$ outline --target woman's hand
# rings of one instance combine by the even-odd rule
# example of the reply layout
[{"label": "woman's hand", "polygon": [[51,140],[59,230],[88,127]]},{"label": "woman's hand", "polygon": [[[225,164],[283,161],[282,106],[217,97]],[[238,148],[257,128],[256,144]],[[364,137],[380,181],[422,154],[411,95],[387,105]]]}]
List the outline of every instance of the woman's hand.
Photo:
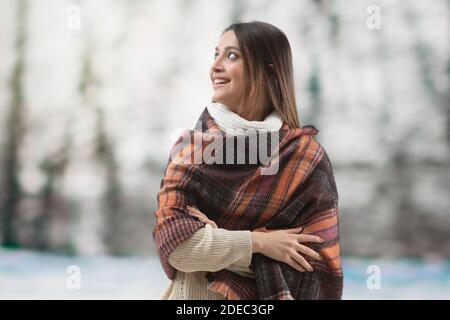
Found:
[{"label": "woman's hand", "polygon": [[217,224],[213,221],[209,219],[206,215],[196,208],[195,207],[187,206],[187,208],[190,214],[197,217],[201,221],[212,226],[214,228],[218,228]]},{"label": "woman's hand", "polygon": [[[264,228],[257,229],[251,232],[254,253],[261,253],[268,257],[278,261],[284,262],[301,272],[309,271],[313,271],[312,267],[303,256],[305,255],[318,260],[323,260],[319,253],[300,243],[321,243],[323,240],[319,237],[307,234],[301,234],[302,227],[292,229],[268,231]],[[187,206],[188,212],[192,215],[197,217],[201,221],[212,226],[214,228],[218,228],[216,223],[195,207]]]},{"label": "woman's hand", "polygon": [[319,253],[300,243],[306,243],[311,242],[320,243],[324,240],[317,236],[306,234],[301,234],[302,228],[300,227],[291,229],[270,231],[268,232],[252,231],[253,252],[259,252],[272,259],[286,263],[297,270],[303,272],[306,270],[313,271],[312,267],[303,256],[305,255],[318,260],[323,260]]}]

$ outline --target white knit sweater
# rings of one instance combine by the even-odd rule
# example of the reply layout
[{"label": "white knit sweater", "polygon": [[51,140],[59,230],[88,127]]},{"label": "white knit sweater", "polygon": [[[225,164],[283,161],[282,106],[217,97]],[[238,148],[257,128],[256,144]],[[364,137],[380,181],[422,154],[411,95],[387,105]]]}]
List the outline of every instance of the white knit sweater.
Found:
[{"label": "white knit sweater", "polygon": [[[208,225],[195,232],[192,236],[177,247],[170,255],[169,262],[177,271],[176,278],[170,284],[160,299],[179,300],[223,300],[225,297],[208,289],[209,284],[205,273],[226,269],[247,277],[254,277],[254,273],[250,267],[252,256],[251,230],[232,231],[221,228],[216,229]],[[207,108],[209,113],[218,125],[220,129],[230,134],[238,134],[248,129],[263,130],[271,131],[280,129],[283,122],[281,117],[274,111],[262,121],[249,121],[241,117],[220,103],[212,103]]]}]

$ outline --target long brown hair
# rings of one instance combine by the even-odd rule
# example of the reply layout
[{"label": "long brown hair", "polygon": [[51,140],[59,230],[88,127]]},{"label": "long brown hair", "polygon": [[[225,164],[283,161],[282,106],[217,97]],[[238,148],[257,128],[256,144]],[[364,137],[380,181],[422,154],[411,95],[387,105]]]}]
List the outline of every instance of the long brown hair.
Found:
[{"label": "long brown hair", "polygon": [[233,30],[238,41],[243,56],[245,85],[243,97],[241,101],[245,106],[253,96],[258,98],[266,94],[269,102],[273,108],[278,112],[290,128],[299,128],[300,124],[297,111],[294,82],[291,47],[285,34],[279,29],[271,24],[259,21],[234,23],[225,28],[222,33]]}]

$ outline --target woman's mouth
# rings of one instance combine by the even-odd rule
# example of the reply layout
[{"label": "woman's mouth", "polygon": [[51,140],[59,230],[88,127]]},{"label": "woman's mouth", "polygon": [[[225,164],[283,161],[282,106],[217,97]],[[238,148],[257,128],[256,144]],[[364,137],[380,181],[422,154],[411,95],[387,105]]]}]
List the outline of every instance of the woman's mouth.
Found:
[{"label": "woman's mouth", "polygon": [[224,78],[215,78],[213,81],[213,87],[215,88],[219,88],[226,85],[227,84],[231,81],[231,80]]}]

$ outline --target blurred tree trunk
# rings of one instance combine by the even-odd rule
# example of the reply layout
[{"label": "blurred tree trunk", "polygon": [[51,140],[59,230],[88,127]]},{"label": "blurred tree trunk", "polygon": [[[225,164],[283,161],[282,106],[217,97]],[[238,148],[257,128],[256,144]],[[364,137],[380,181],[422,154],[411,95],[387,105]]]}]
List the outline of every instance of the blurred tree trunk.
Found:
[{"label": "blurred tree trunk", "polygon": [[6,139],[5,154],[2,165],[4,172],[2,191],[4,196],[1,199],[1,229],[2,244],[6,246],[20,246],[18,223],[18,207],[22,193],[19,179],[20,163],[20,154],[19,150],[24,132],[23,116],[24,112],[24,105],[23,78],[25,61],[26,27],[26,19],[27,5],[25,0],[21,0],[17,2],[17,8],[16,19],[17,23],[15,43],[15,48],[16,60],[13,68],[10,82],[11,96],[11,101],[9,113],[6,118],[5,133]]},{"label": "blurred tree trunk", "polygon": [[[39,215],[34,221],[35,237],[32,245],[39,250],[43,250],[60,249],[57,244],[53,243],[51,235],[52,226],[56,223],[58,219],[66,214],[66,211],[60,205],[63,200],[59,194],[58,183],[66,170],[70,157],[69,153],[71,146],[71,138],[67,134],[62,147],[53,154],[42,161],[40,168],[43,172],[46,178],[46,180],[39,194],[39,196],[41,203],[41,210]],[[68,239],[65,239],[63,247],[66,248],[70,247]],[[56,226],[60,228],[62,226]]]},{"label": "blurred tree trunk", "polygon": [[124,245],[125,239],[125,231],[122,227],[126,219],[121,209],[121,198],[122,190],[119,178],[118,165],[114,151],[113,145],[107,135],[105,128],[105,118],[103,109],[97,107],[97,124],[96,151],[95,153],[98,160],[105,169],[105,180],[106,189],[103,196],[103,204],[105,215],[104,241],[109,253],[117,255],[125,253]]},{"label": "blurred tree trunk", "polygon": [[98,78],[95,73],[91,55],[91,42],[87,39],[88,45],[85,55],[79,88],[81,94],[85,100],[87,106],[95,112],[96,126],[95,141],[93,146],[93,150],[95,159],[100,165],[104,169],[103,176],[105,188],[102,200],[103,217],[104,223],[102,230],[104,244],[110,254],[120,254],[124,253],[123,245],[125,237],[122,227],[126,218],[121,209],[121,196],[122,190],[119,177],[119,171],[113,143],[107,133],[105,115],[104,110],[97,104],[97,91],[100,85]]}]

